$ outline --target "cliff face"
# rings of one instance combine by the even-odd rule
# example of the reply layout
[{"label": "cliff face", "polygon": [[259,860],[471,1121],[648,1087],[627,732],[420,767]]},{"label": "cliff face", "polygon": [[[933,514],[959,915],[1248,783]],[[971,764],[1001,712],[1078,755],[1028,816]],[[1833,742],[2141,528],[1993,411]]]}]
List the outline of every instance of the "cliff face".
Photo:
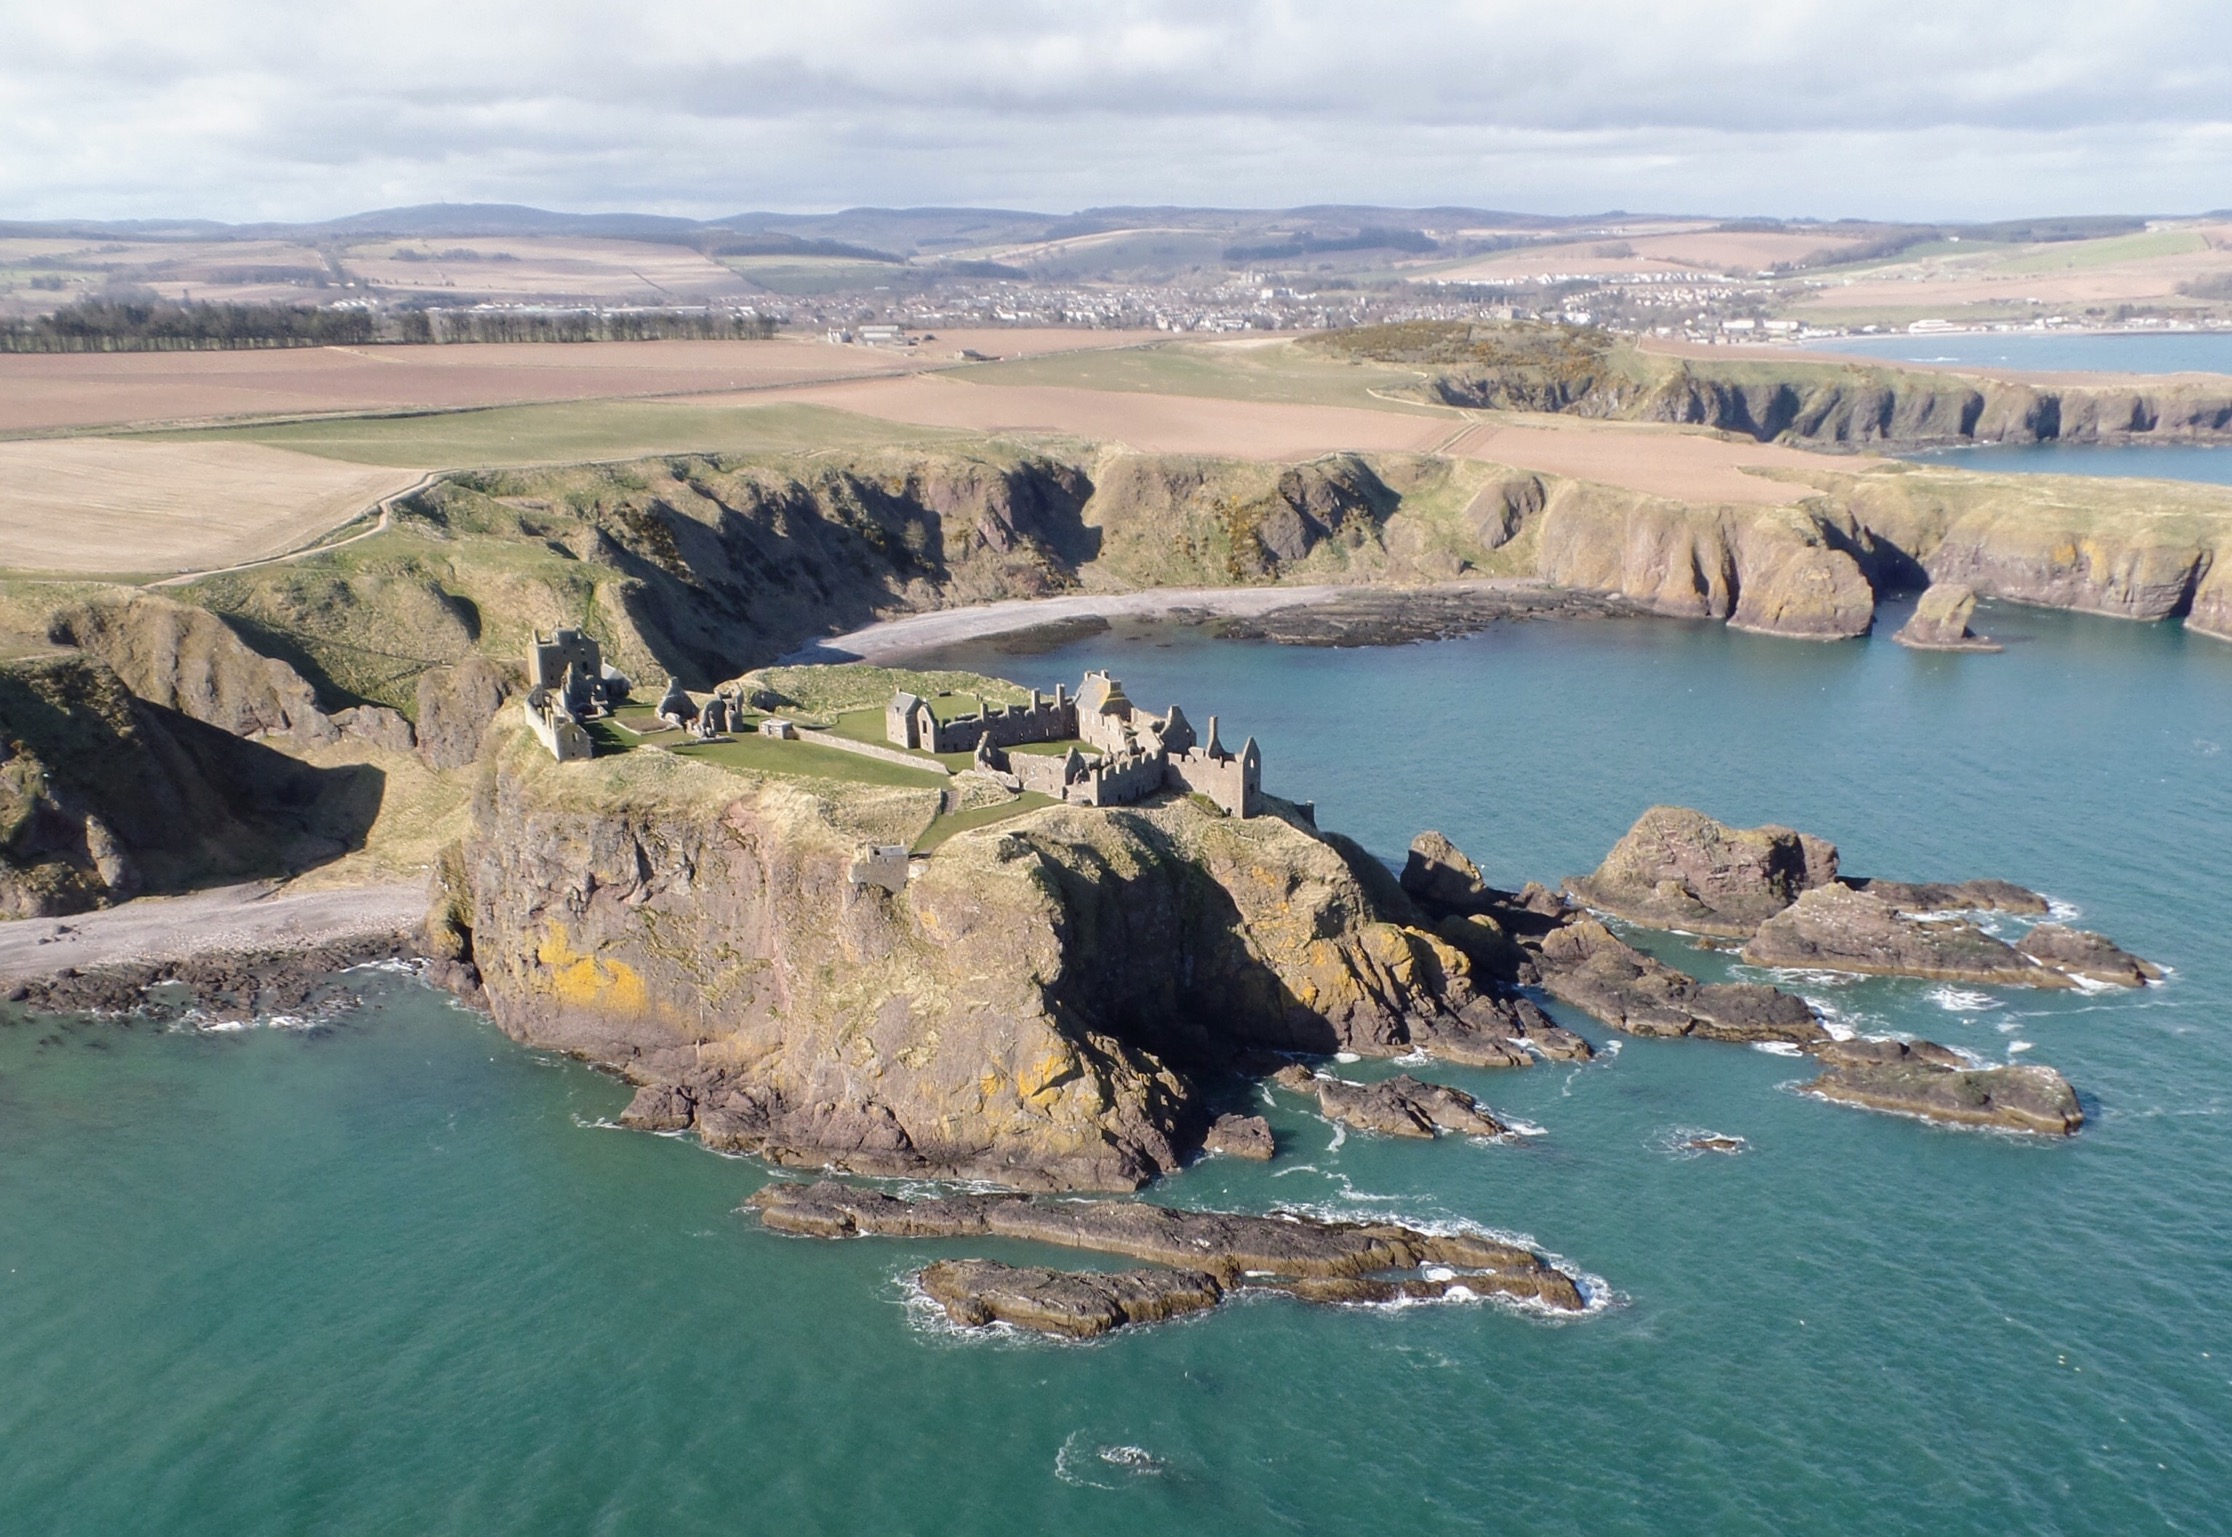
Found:
[{"label": "cliff face", "polygon": [[136,697],[113,671],[86,656],[63,655],[0,666],[0,888],[0,917],[48,916],[82,911],[140,894],[223,880],[284,873],[344,852],[360,840],[379,804],[379,771],[364,767],[318,770]]},{"label": "cliff face", "polygon": [[1409,361],[1441,366],[1428,387],[1432,397],[1450,405],[1704,426],[1757,439],[1829,448],[1953,446],[1974,443],[2218,442],[2232,435],[2232,385],[2171,379],[2139,384],[2048,386],[1859,362],[1675,358],[1643,353],[1604,334],[1583,331],[1533,335],[1528,327],[1505,334],[1475,335],[1469,344],[1410,349]]},{"label": "cliff face", "polygon": [[1181,1162],[1208,1122],[1191,1074],[1254,1045],[1394,1054],[1476,1001],[1465,959],[1390,910],[1335,846],[1276,817],[1229,821],[1182,799],[1119,812],[1055,807],[950,840],[897,895],[847,879],[860,837],[929,820],[931,794],[750,779],[679,761],[598,760],[562,777],[513,732],[498,749],[443,911],[456,914],[498,1023],[516,1038],[581,1054],[642,1084],[633,1118],[783,1161],[885,1173],[946,1172],[1041,1188],[1131,1188]]}]

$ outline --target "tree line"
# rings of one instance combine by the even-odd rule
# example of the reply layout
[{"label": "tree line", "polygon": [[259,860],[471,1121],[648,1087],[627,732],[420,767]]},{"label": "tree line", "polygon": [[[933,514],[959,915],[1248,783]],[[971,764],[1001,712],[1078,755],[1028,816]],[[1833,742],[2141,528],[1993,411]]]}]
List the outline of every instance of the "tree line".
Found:
[{"label": "tree line", "polygon": [[222,350],[392,343],[421,344],[766,339],[776,331],[772,317],[716,310],[543,311],[409,309],[384,312],[277,304],[248,304],[142,299],[85,298],[45,315],[0,323],[0,352],[45,353]]}]

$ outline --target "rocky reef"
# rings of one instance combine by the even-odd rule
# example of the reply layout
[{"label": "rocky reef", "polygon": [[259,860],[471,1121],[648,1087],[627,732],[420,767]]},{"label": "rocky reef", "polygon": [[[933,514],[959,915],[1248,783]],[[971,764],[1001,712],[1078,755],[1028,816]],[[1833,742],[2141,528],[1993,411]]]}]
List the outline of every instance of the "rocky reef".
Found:
[{"label": "rocky reef", "polygon": [[[1988,984],[2065,987],[2084,981],[2142,986],[2162,972],[2100,936],[2041,922],[2013,946],[1954,913],[1984,909],[2035,916],[2048,908],[2039,895],[2002,880],[1915,884],[1841,878],[1834,845],[1787,828],[1734,829],[1686,808],[1656,807],[1645,813],[1595,874],[1567,883],[1576,898],[1641,924],[1747,940],[1743,958],[1754,964],[1932,977]],[[2073,1089],[2050,1067],[1990,1065],[1933,1042],[1836,1038],[1804,999],[1763,983],[1704,983],[1629,944],[1592,916],[1551,906],[1530,910],[1500,903],[1469,860],[1437,832],[1415,839],[1403,882],[1428,914],[1516,926],[1517,974],[1623,1033],[1793,1047],[1821,1065],[1806,1090],[1823,1098],[1950,1123],[2061,1135],[2079,1130],[2085,1118]]]},{"label": "rocky reef", "polygon": [[1255,1215],[1184,1210],[1140,1202],[1059,1200],[973,1195],[906,1200],[826,1180],[810,1186],[784,1183],[764,1187],[749,1202],[765,1226],[780,1233],[828,1239],[880,1236],[920,1239],[1000,1238],[1095,1251],[1170,1267],[1162,1271],[1085,1274],[1011,1267],[975,1260],[931,1266],[920,1276],[925,1289],[960,1323],[999,1321],[1074,1337],[1092,1336],[1122,1324],[1200,1310],[1236,1290],[1278,1291],[1314,1302],[1353,1303],[1489,1294],[1571,1314],[1589,1306],[1580,1280],[1530,1249],[1472,1233],[1433,1234],[1393,1223],[1340,1222],[1298,1213]]}]

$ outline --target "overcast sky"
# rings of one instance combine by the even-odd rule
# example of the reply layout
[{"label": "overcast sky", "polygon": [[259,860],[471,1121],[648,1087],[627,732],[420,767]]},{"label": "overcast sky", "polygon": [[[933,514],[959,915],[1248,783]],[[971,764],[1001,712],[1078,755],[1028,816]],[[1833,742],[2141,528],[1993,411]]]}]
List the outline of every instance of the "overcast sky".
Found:
[{"label": "overcast sky", "polygon": [[690,214],[944,203],[1067,210],[1128,202],[1270,207],[1333,201],[1581,212],[1611,208],[1824,217],[1984,218],[2036,213],[2197,211],[2232,206],[2232,4],[2225,0],[1509,0],[1240,0],[1226,4],[1144,0],[598,0],[0,0],[0,217],[314,218],[419,201],[509,201],[577,211],[623,209]]}]

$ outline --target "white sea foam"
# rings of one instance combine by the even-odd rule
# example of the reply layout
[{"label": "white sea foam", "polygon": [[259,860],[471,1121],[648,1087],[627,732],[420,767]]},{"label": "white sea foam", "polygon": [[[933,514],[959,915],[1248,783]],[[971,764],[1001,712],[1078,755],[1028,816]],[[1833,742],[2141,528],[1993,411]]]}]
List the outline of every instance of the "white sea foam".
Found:
[{"label": "white sea foam", "polygon": [[1521,1136],[1540,1137],[1549,1135],[1549,1129],[1534,1123],[1514,1118],[1508,1118],[1503,1121],[1509,1131]]},{"label": "white sea foam", "polygon": [[1353,1064],[1362,1060],[1358,1053],[1350,1052],[1339,1052],[1334,1055],[1334,1061],[1343,1064]]},{"label": "white sea foam", "polygon": [[1333,1136],[1326,1149],[1328,1153],[1337,1151],[1346,1143],[1346,1127],[1336,1122],[1333,1126]]},{"label": "white sea foam", "polygon": [[2084,911],[2079,905],[2058,898],[2048,897],[2048,920],[2058,923],[2068,923],[2082,917]]},{"label": "white sea foam", "polygon": [[1941,985],[1928,989],[1923,996],[1947,1012],[1970,1014],[1999,1009],[2004,1006],[2003,1001],[1984,993],[1956,988],[1950,985]]},{"label": "white sea foam", "polygon": [[1794,1043],[1779,1041],[1761,1041],[1752,1043],[1752,1049],[1769,1054],[1790,1057],[1799,1057],[1804,1055],[1803,1051]]},{"label": "white sea foam", "polygon": [[[1732,1156],[1750,1151],[1748,1141],[1743,1137],[1694,1126],[1676,1126],[1663,1129],[1645,1143],[1653,1151],[1666,1156],[1686,1161],[1703,1157],[1710,1153]],[[1734,1147],[1699,1146],[1707,1142],[1732,1142]]]},{"label": "white sea foam", "polygon": [[2010,1042],[2007,1047],[2007,1052],[2010,1057],[2034,1049],[2034,1043],[2029,1041],[2019,1041]]},{"label": "white sea foam", "polygon": [[1091,1446],[1080,1444],[1086,1433],[1081,1429],[1070,1433],[1057,1452],[1054,1471],[1057,1479],[1072,1486],[1108,1490],[1115,1490],[1119,1484],[1105,1480],[1118,1477],[1159,1477],[1167,1471],[1167,1464],[1142,1447],[1130,1444],[1114,1444]]}]

